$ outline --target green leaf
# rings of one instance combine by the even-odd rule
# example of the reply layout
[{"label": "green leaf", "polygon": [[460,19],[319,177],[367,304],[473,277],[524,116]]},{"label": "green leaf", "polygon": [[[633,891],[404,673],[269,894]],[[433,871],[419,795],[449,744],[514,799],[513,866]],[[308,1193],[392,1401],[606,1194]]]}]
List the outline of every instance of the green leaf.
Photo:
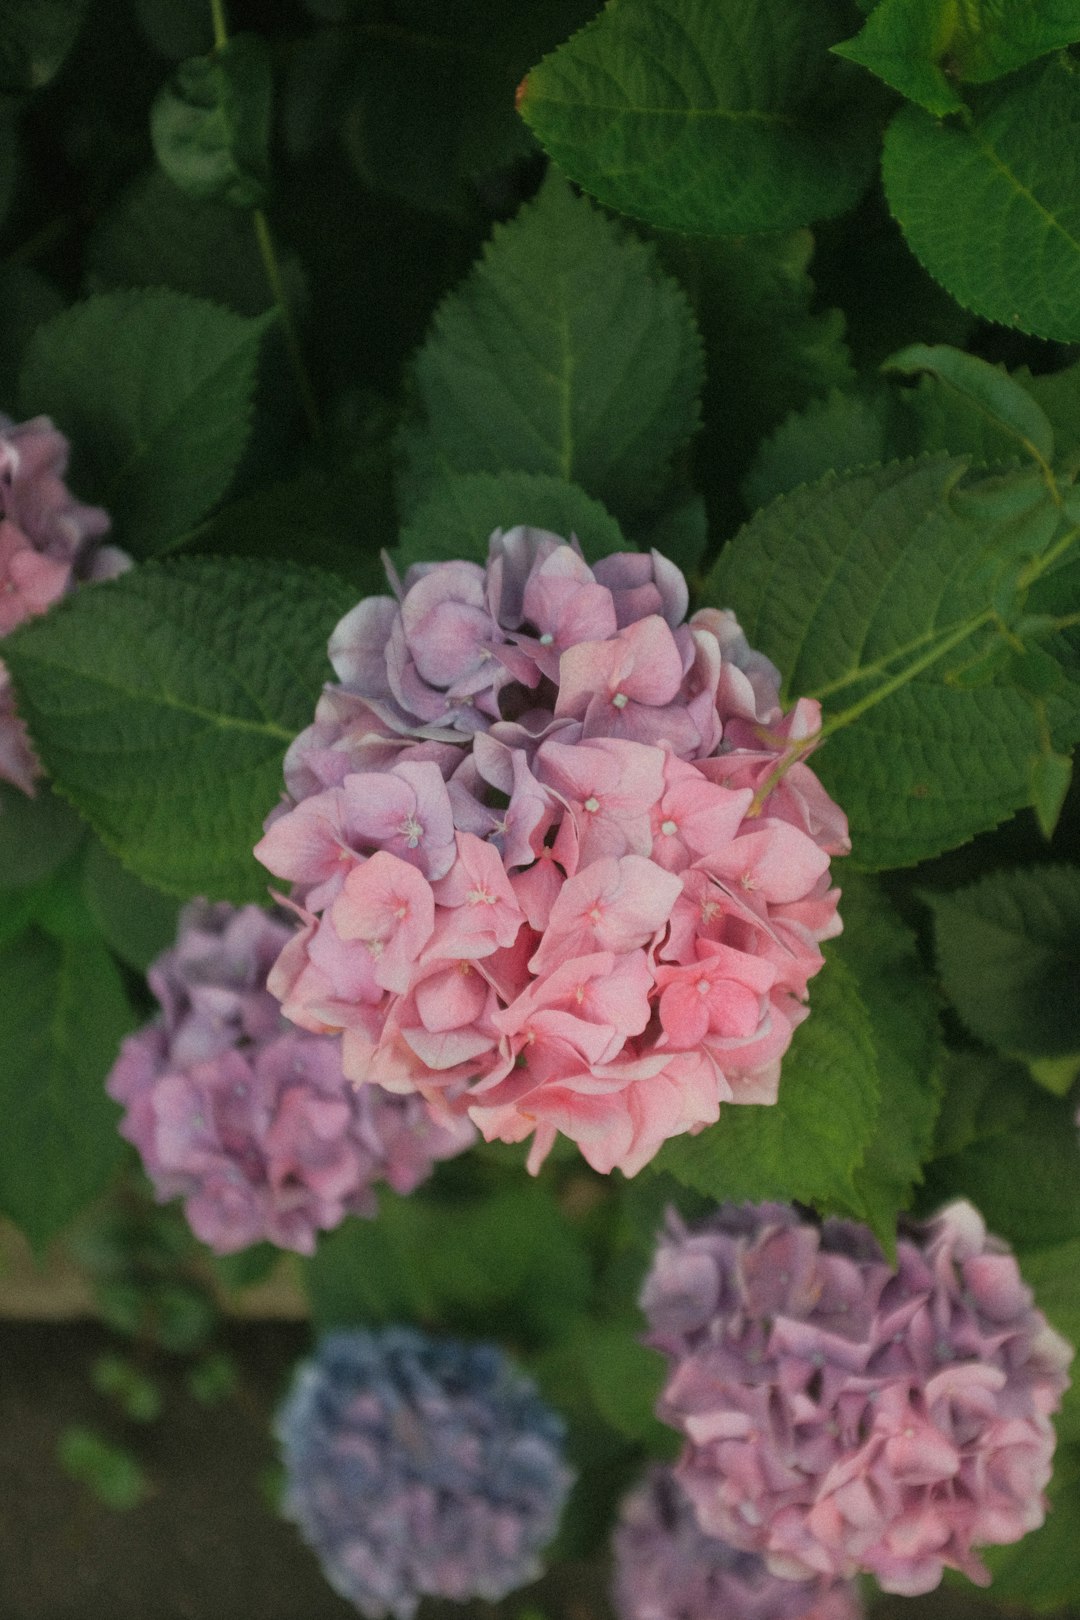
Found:
[{"label": "green leaf", "polygon": [[1075,0],[1040,0],[1034,5],[1028,0],[971,0],[957,8],[958,26],[951,42],[950,55],[954,70],[960,79],[969,82],[985,82],[999,78],[1051,52],[1062,49],[1080,40],[1080,7]]},{"label": "green leaf", "polygon": [[61,66],[80,31],[87,8],[87,0],[6,0],[0,37],[0,92],[16,94],[35,90],[50,82]]},{"label": "green leaf", "polygon": [[90,842],[83,869],[83,885],[86,902],[104,940],[127,965],[142,973],[175,938],[179,905],[175,899],[149,887],[121,864],[97,838]]},{"label": "green leaf", "polygon": [[38,330],[29,346],[20,382],[20,408],[23,415],[51,414],[74,444],[73,486],[83,499],[95,499],[111,511],[116,541],[138,556],[150,555],[202,518],[226,491],[247,440],[259,347],[270,317],[248,320],[211,304],[160,289],[101,294],[58,315]]},{"label": "green leaf", "polygon": [[156,1384],[132,1362],[118,1355],[102,1355],[94,1362],[91,1381],[98,1392],[114,1399],[127,1417],[137,1422],[153,1422],[160,1414],[162,1402],[160,1392]]},{"label": "green leaf", "polygon": [[1080,450],[1080,364],[1074,364],[1051,374],[1032,376],[1025,366],[1018,369],[1015,375],[1029,394],[1035,399],[1050,421],[1054,432],[1059,461],[1075,473],[1077,455]]},{"label": "green leaf", "polygon": [[933,912],[938,966],[946,993],[972,1034],[1006,1053],[1056,1058],[1080,1051],[1080,869],[1062,865],[1042,865],[1031,869],[994,872],[965,888],[952,892],[923,895]]},{"label": "green leaf", "polygon": [[858,392],[844,392],[834,388],[823,398],[813,400],[804,410],[792,412],[760,447],[742,488],[751,511],[803,484],[817,482],[831,472],[844,473],[886,460],[888,407],[881,397]]},{"label": "green leaf", "polygon": [[[30,265],[9,262],[0,265],[0,378],[7,379],[2,403],[9,408],[14,405],[14,380],[18,375],[26,348],[38,326],[60,312],[64,306],[64,299],[48,279]],[[0,144],[4,138],[0,124]]]},{"label": "green leaf", "polygon": [[330,576],[281,564],[194,558],[144,566],[112,583],[85,589],[45,617],[30,621],[4,641],[4,654],[15,679],[19,703],[43,760],[61,791],[81,809],[103,840],[138,877],[169,892],[243,901],[265,899],[269,878],[250,853],[265,816],[281,794],[281,758],[294,735],[311,721],[322,682],[330,675],[325,650],[332,627],[355,601],[355,591]]},{"label": "green leaf", "polygon": [[539,1345],[561,1337],[586,1308],[592,1284],[585,1246],[546,1185],[520,1180],[516,1185],[480,1199],[452,1200],[429,1193],[404,1198],[381,1190],[379,1215],[372,1221],[351,1220],[323,1239],[305,1271],[317,1327],[410,1319],[438,1329],[494,1336],[501,1333]]},{"label": "green leaf", "polygon": [[[986,1089],[984,1106],[988,1112],[1014,1110],[1022,1103],[1023,1112],[1009,1131],[979,1138],[956,1154],[935,1159],[926,1169],[927,1201],[939,1202],[958,1195],[969,1199],[981,1212],[989,1228],[1021,1251],[1040,1248],[1080,1238],[1080,1178],[1075,1174],[1078,1148],[1073,1106],[1036,1088],[1021,1068],[1008,1069],[1008,1083],[1002,1088]],[[983,1059],[988,1075],[1005,1078],[992,1056]]]},{"label": "green leaf", "polygon": [[884,139],[883,176],[888,203],[916,257],[959,303],[988,319],[1041,336],[1072,343],[1080,339],[1080,79],[1073,65],[1057,59],[1042,69],[977,95],[971,118],[963,123],[938,123],[923,109],[908,106],[896,115]]},{"label": "green leaf", "polygon": [[1052,838],[1065,803],[1072,780],[1073,762],[1071,757],[1050,751],[1038,755],[1031,761],[1030,776],[1031,801],[1043,836],[1048,840]]},{"label": "green leaf", "polygon": [[835,54],[868,68],[891,87],[937,116],[960,111],[965,107],[939,63],[950,44],[951,25],[955,22],[958,8],[946,0],[879,0],[858,35],[833,47]]},{"label": "green leaf", "polygon": [[554,176],[510,224],[497,227],[480,263],[441,307],[415,363],[416,390],[423,415],[422,426],[404,439],[411,514],[438,474],[518,471],[553,476],[578,485],[622,520],[650,506],[670,479],[672,462],[696,430],[703,365],[700,339],[682,289],[658,268],[653,249],[627,236]]},{"label": "green leaf", "polygon": [[762,236],[731,240],[709,240],[666,237],[660,243],[662,258],[688,291],[706,344],[708,371],[703,402],[704,427],[695,447],[695,470],[708,494],[712,524],[726,533],[742,515],[734,495],[760,443],[791,412],[832,388],[853,387],[855,374],[844,337],[844,316],[838,309],[815,309],[816,290],[808,272],[815,244],[809,231],[801,230],[782,236]]},{"label": "green leaf", "polygon": [[47,784],[41,783],[33,799],[4,783],[0,785],[0,890],[37,883],[53,874],[74,854],[86,835],[86,826],[70,807],[53,793]]},{"label": "green leaf", "polygon": [[992,433],[1002,438],[1011,445],[1012,453],[1025,455],[1043,467],[1053,461],[1055,453],[1054,433],[1049,419],[1030,393],[1002,367],[994,366],[975,356],[945,345],[932,346],[916,344],[890,357],[883,365],[882,370],[910,375],[929,372],[948,394],[953,392],[976,417],[984,419]]},{"label": "green leaf", "polygon": [[[311,468],[287,482],[271,484],[219,509],[212,517],[189,534],[179,537],[173,550],[298,563],[327,570],[350,583],[358,596],[383,593],[387,583],[379,552],[397,536],[390,512],[381,510],[380,493],[368,479]],[[389,479],[387,475],[386,505],[390,503]]]},{"label": "green leaf", "polygon": [[874,884],[851,876],[843,877],[841,912],[845,929],[838,947],[870,1016],[880,1088],[880,1106],[875,1130],[854,1180],[868,1220],[887,1248],[893,1245],[897,1213],[909,1206],[914,1187],[923,1180],[922,1164],[930,1155],[940,1102],[942,1052],[934,991],[921,965],[914,935],[901,922],[884,893]]},{"label": "green leaf", "polygon": [[668,1172],[684,1185],[721,1201],[796,1199],[824,1207],[849,1209],[858,1201],[855,1176],[875,1127],[880,1095],[871,1020],[849,966],[828,946],[826,966],[810,986],[811,1014],[796,1030],[783,1064],[778,1102],[769,1106],[722,1106],[719,1122],[696,1136],[680,1136],[667,1142],[651,1164],[657,1172]]},{"label": "green leaf", "polygon": [[164,173],[155,169],[136,178],[119,196],[98,222],[88,243],[86,285],[90,293],[112,289],[163,286],[188,295],[214,301],[249,317],[261,314],[271,306],[272,298],[251,221],[236,209],[217,202],[197,202],[186,195]]},{"label": "green leaf", "polygon": [[59,1438],[57,1452],[60,1465],[70,1477],[88,1487],[103,1505],[115,1511],[128,1511],[140,1505],[151,1493],[152,1488],[134,1455],[126,1449],[108,1442],[93,1430],[83,1426],[71,1425],[64,1428]]},{"label": "green leaf", "polygon": [[1022,1124],[1032,1092],[1020,1066],[984,1052],[950,1052],[946,1054],[943,1068],[941,1106],[934,1134],[934,1157],[945,1158],[961,1153],[974,1143],[1009,1135]]},{"label": "green leaf", "polygon": [[1060,1097],[1067,1095],[1080,1075],[1080,1052],[1054,1058],[1032,1058],[1027,1060],[1028,1069],[1035,1082],[1053,1095]]},{"label": "green leaf", "polygon": [[665,1357],[640,1343],[641,1321],[630,1316],[609,1322],[586,1321],[578,1328],[574,1342],[579,1360],[581,1376],[601,1417],[619,1434],[647,1445],[652,1455],[672,1454],[679,1444],[671,1430],[656,1418],[654,1408],[668,1376]]},{"label": "green leaf", "polygon": [[18,1224],[38,1251],[108,1184],[123,1147],[116,1128],[119,1112],[102,1089],[123,1037],[135,1022],[116,968],[104,946],[90,938],[58,940],[32,930],[0,951],[0,1104],[5,1126],[0,1138],[0,1208]]},{"label": "green leaf", "polygon": [[[1039,553],[1055,530],[1055,512],[1034,474],[987,480],[959,489],[964,463],[937,456],[870,470],[795,490],[758,512],[726,548],[707,586],[706,600],[735,608],[748,639],[778,664],[791,694],[817,696],[825,704],[825,719],[856,711],[857,720],[829,737],[813,766],[850,818],[855,863],[871,870],[909,864],[958,845],[1030,801],[1028,758],[1037,751],[1038,724],[1024,695],[999,681],[972,692],[949,679],[951,671],[985,647],[965,640],[964,627],[990,611],[999,574],[1012,581],[1019,557]],[[1071,741],[1080,722],[1076,689],[1048,699],[1051,726],[1059,740]],[[934,655],[951,640],[957,643],[949,656]]]},{"label": "green leaf", "polygon": [[663,229],[719,235],[788,229],[843,212],[854,204],[869,177],[872,146],[856,110],[843,99],[829,48],[844,30],[844,7],[821,0],[619,0],[533,69],[526,80],[521,105],[522,116],[561,169],[605,204]]},{"label": "green leaf", "polygon": [[403,530],[393,558],[399,569],[412,563],[462,559],[486,562],[489,537],[496,528],[507,530],[519,524],[550,530],[567,539],[575,533],[587,558],[593,561],[612,552],[629,549],[619,527],[601,503],[590,498],[577,486],[545,474],[510,473],[502,475],[478,474],[451,477],[440,482]]},{"label": "green leaf", "polygon": [[269,183],[269,139],[273,87],[269,45],[260,35],[238,34],[206,56],[193,57],[182,63],[152,105],[150,125],[154,151],[165,174],[194,201],[221,202],[240,209],[260,208],[266,200]]}]

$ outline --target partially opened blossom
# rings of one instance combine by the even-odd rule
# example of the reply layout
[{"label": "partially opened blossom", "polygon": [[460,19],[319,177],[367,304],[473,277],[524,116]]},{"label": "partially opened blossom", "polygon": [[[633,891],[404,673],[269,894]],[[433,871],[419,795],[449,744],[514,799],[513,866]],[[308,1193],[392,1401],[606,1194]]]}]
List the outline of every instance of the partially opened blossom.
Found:
[{"label": "partially opened blossom", "polygon": [[290,925],[254,906],[239,908],[195,902],[183,912],[177,941],[151,968],[147,978],[161,1005],[161,1018],[125,1040],[107,1084],[108,1093],[127,1110],[120,1130],[137,1148],[160,1199],[182,1197],[194,1233],[218,1252],[230,1252],[264,1239],[299,1252],[312,1253],[317,1231],[337,1226],[347,1214],[375,1215],[378,1181],[406,1194],[427,1178],[436,1162],[469,1147],[475,1133],[467,1119],[450,1116],[437,1122],[420,1096],[391,1096],[376,1086],[354,1087],[343,1075],[340,1040],[295,1029],[283,1019],[278,1001],[266,988],[267,972],[291,937]]},{"label": "partially opened blossom", "polygon": [[670,1358],[670,1373],[658,1410],[687,1440],[675,1471],[703,1531],[761,1559],[771,1573],[785,1580],[845,1579],[869,1571],[886,1591],[912,1595],[935,1588],[945,1568],[958,1569],[982,1585],[990,1579],[975,1549],[1015,1541],[1043,1522],[1055,1436],[1049,1419],[1060,1403],[1072,1351],[1036,1309],[1007,1245],[992,1237],[971,1205],[957,1201],[924,1225],[909,1225],[899,1237],[896,1268],[890,1267],[867,1227],[835,1219],[818,1226],[784,1205],[726,1206],[694,1229],[672,1216],[642,1294],[651,1343]]},{"label": "partially opened blossom", "polygon": [[377,1332],[336,1332],[321,1339],[314,1357],[301,1365],[276,1422],[286,1471],[283,1513],[297,1524],[334,1588],[370,1620],[410,1620],[423,1597],[497,1600],[541,1574],[540,1555],[553,1536],[573,1477],[563,1458],[564,1424],[495,1345],[431,1338],[413,1329],[394,1327]]},{"label": "partially opened blossom", "polygon": [[[43,613],[81,581],[112,577],[130,565],[130,558],[115,548],[96,545],[111,525],[104,510],[79,503],[64,484],[69,452],[68,442],[45,416],[18,425],[0,414],[0,640],[26,620]],[[41,768],[16,711],[7,672],[0,661],[0,777],[32,795]]]},{"label": "partially opened blossom", "polygon": [[464,562],[418,565],[391,579],[394,595],[361,602],[334,630],[328,652],[339,680],[325,688],[313,722],[286,754],[287,800],[270,814],[256,853],[277,879],[289,883],[303,923],[269,977],[291,1020],[314,1032],[340,1032],[346,1075],[423,1097],[446,1118],[469,1115],[488,1139],[532,1140],[528,1164],[535,1171],[561,1131],[597,1170],[635,1173],[669,1137],[715,1122],[721,1104],[774,1102],[782,1059],[823,959],[819,944],[840,930],[829,858],[848,849],[846,822],[805,762],[821,713],[806,699],[785,715],[775,668],[749,647],[732,614],[707,610],[684,623],[688,594],[680,571],[656,553],[610,556],[591,569],[576,546],[544,531],[522,528],[492,535],[486,567]]},{"label": "partially opened blossom", "polygon": [[860,1620],[862,1609],[855,1583],[819,1577],[805,1580],[783,1579],[771,1573],[759,1555],[740,1550],[701,1529],[691,1505],[672,1470],[656,1465],[623,1501],[613,1541],[614,1571],[612,1598],[618,1620]]}]

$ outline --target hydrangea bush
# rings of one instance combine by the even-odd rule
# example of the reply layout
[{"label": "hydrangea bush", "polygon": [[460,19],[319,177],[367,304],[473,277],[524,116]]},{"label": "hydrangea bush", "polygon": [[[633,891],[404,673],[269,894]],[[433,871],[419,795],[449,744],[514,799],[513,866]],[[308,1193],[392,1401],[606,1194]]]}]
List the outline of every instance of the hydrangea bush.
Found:
[{"label": "hydrangea bush", "polygon": [[[953,6],[946,0],[480,0],[110,1],[9,7],[0,50],[0,1213],[41,1255],[55,1242],[90,1275],[106,1319],[138,1349],[97,1384],[129,1416],[152,1411],[155,1356],[192,1354],[191,1389],[224,1391],[213,1326],[261,1280],[309,1316],[313,1346],[280,1418],[288,1514],[338,1587],[366,1615],[408,1615],[424,1593],[580,1620],[612,1589],[621,1620],[855,1620],[953,1581],[981,1583],[1010,1612],[1080,1606],[1080,1407],[1066,1368],[1080,1329],[1080,882],[1072,753],[1080,731],[1080,280],[1076,183],[1080,24],[1068,6]],[[101,1429],[92,1456],[131,1436]]]}]

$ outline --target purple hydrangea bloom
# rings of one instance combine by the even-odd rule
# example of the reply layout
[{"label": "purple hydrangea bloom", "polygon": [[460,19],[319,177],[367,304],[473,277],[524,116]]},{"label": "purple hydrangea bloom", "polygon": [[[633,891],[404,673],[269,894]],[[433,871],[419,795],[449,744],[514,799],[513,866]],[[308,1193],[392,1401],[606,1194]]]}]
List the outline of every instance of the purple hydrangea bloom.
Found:
[{"label": "purple hydrangea bloom", "polygon": [[923,1226],[909,1225],[900,1235],[894,1271],[867,1227],[833,1219],[819,1227],[784,1205],[726,1206],[694,1230],[672,1215],[641,1297],[653,1343],[672,1363],[659,1414],[688,1438],[676,1471],[705,1531],[761,1556],[772,1573],[794,1579],[871,1572],[885,1590],[909,1595],[931,1590],[950,1566],[983,1585],[990,1579],[974,1547],[1013,1542],[1042,1523],[1055,1438],[1048,1416],[1059,1406],[1072,1351],[1035,1308],[1012,1255],[969,1204],[957,1201]]},{"label": "purple hydrangea bloom", "polygon": [[[27,619],[43,613],[82,580],[110,578],[130,567],[130,558],[116,548],[96,546],[111,524],[105,511],[76,502],[64,483],[70,446],[46,416],[17,425],[0,413],[0,640]],[[7,672],[0,661],[0,777],[32,795],[41,768],[16,710]]]},{"label": "purple hydrangea bloom", "polygon": [[334,1588],[371,1620],[411,1620],[422,1596],[496,1600],[540,1575],[540,1554],[553,1536],[573,1477],[563,1458],[564,1423],[496,1346],[430,1338],[414,1330],[394,1326],[379,1332],[341,1331],[322,1338],[314,1358],[302,1364],[276,1422],[286,1467],[285,1515],[298,1525]]},{"label": "purple hydrangea bloom", "polygon": [[182,1196],[195,1235],[219,1252],[231,1252],[263,1239],[303,1253],[313,1252],[316,1232],[336,1226],[350,1213],[372,1217],[378,1208],[373,1184],[383,1180],[400,1193],[410,1192],[430,1174],[435,1162],[468,1148],[476,1133],[465,1120],[436,1121],[421,1097],[392,1095],[374,1084],[356,1088],[342,1074],[340,1040],[299,1031],[287,1023],[265,985],[267,970],[292,932],[288,924],[252,905],[241,909],[195,901],[182,913],[177,942],[156,961],[147,977],[162,1007],[162,1018],[126,1039],[107,1083],[108,1093],[127,1110],[120,1132],[137,1147],[160,1200]]},{"label": "purple hydrangea bloom", "polygon": [[613,1541],[614,1564],[613,1603],[620,1620],[773,1620],[860,1620],[862,1609],[855,1583],[821,1578],[801,1581],[783,1580],[769,1571],[759,1555],[739,1550],[700,1529],[692,1507],[671,1469],[655,1465],[623,1502]]}]

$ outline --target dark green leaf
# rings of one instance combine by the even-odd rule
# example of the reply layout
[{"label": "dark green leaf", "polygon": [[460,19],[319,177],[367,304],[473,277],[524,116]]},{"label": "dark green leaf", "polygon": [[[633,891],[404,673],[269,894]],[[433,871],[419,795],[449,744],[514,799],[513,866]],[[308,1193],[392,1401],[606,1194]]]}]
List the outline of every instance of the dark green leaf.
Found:
[{"label": "dark green leaf", "polygon": [[567,539],[575,533],[588,560],[629,548],[617,524],[604,507],[573,484],[545,474],[509,473],[502,476],[478,474],[451,477],[441,481],[403,530],[394,560],[399,569],[411,563],[461,559],[486,562],[489,537],[495,529],[509,529],[519,524],[550,530]]},{"label": "dark green leaf", "polygon": [[[761,510],[726,548],[708,587],[707,600],[735,608],[751,644],[764,650],[784,672],[789,693],[821,697],[826,717],[856,710],[855,722],[836,732],[814,758],[814,767],[850,818],[856,862],[871,869],[908,864],[959,844],[1030,801],[1029,758],[1037,751],[1038,725],[1025,695],[1000,682],[971,691],[952,681],[949,673],[986,650],[987,641],[965,642],[964,626],[989,613],[999,587],[1007,599],[1021,557],[1039,553],[1056,531],[1057,515],[1036,475],[1017,475],[958,488],[965,464],[937,457],[871,470],[796,490]],[[1080,723],[1078,694],[1072,685],[1047,703],[1057,741],[1072,742]],[[950,656],[934,659],[934,647],[960,637]]]},{"label": "dark green leaf", "polygon": [[64,300],[53,284],[34,268],[25,264],[8,262],[0,266],[0,377],[4,391],[1,403],[9,412],[15,409],[15,380],[19,373],[26,348],[37,328],[64,309]]},{"label": "dark green leaf", "polygon": [[[984,419],[990,431],[1010,445],[1013,454],[1025,455],[1043,466],[1053,461],[1055,452],[1053,428],[1045,413],[1024,387],[1001,367],[995,367],[975,356],[944,345],[931,346],[919,344],[911,346],[890,357],[881,369],[906,374],[927,373],[935,378],[946,392],[959,396],[964,406],[978,418]],[[923,449],[937,449],[938,445],[922,445]]]},{"label": "dark green leaf", "polygon": [[469,278],[442,305],[414,367],[423,424],[403,441],[409,464],[405,483],[410,515],[440,473],[521,471],[552,476],[577,484],[622,520],[655,502],[670,478],[672,461],[696,429],[703,370],[700,339],[682,290],[658,268],[653,250],[623,233],[554,177],[509,225],[500,226]]},{"label": "dark green leaf", "polygon": [[875,884],[841,875],[844,932],[838,946],[844,962],[851,970],[870,1018],[880,1085],[880,1106],[876,1127],[854,1181],[867,1218],[886,1247],[892,1246],[897,1213],[908,1207],[913,1189],[922,1179],[922,1165],[930,1153],[940,1101],[942,1056],[933,988],[921,966],[914,937],[900,921],[884,893]]},{"label": "dark green leaf", "polygon": [[76,813],[45,784],[40,784],[33,799],[4,783],[0,785],[0,890],[36,883],[51,875],[73,855],[86,835],[86,828]]},{"label": "dark green leaf", "polygon": [[0,1103],[5,1124],[0,1140],[0,1208],[16,1222],[39,1251],[82,1207],[105,1188],[123,1147],[116,1129],[118,1111],[102,1089],[123,1037],[133,1026],[134,1019],[117,972],[106,949],[92,939],[53,939],[33,930],[0,951]]},{"label": "dark green leaf", "polygon": [[811,986],[811,1014],[796,1030],[783,1064],[778,1102],[769,1106],[722,1106],[719,1122],[695,1136],[680,1136],[668,1142],[652,1162],[657,1171],[670,1172],[679,1182],[719,1200],[797,1199],[824,1207],[849,1209],[859,1201],[854,1178],[875,1128],[880,1097],[871,1020],[850,968],[830,949],[828,963]]},{"label": "dark green leaf", "polygon": [[768,439],[763,442],[743,486],[747,505],[753,510],[803,484],[818,482],[831,471],[842,473],[887,460],[887,403],[881,396],[832,389],[826,397],[812,401],[805,409],[791,413]]},{"label": "dark green leaf", "polygon": [[[992,81],[1044,55],[1080,41],[1080,8],[1075,0],[1006,0],[976,0],[956,9],[956,31],[950,43],[951,66],[961,80],[976,82]],[[949,0],[937,0],[938,5],[947,5]]]},{"label": "dark green leaf", "polygon": [[667,1360],[658,1352],[647,1348],[639,1341],[644,1322],[631,1316],[616,1321],[606,1322],[587,1321],[579,1327],[575,1341],[581,1372],[598,1412],[618,1433],[647,1445],[653,1455],[671,1455],[678,1446],[677,1437],[656,1418],[654,1408],[667,1377]]},{"label": "dark green leaf", "polygon": [[824,0],[619,0],[529,73],[521,104],[522,115],[561,169],[605,204],[664,229],[719,235],[789,229],[852,207],[869,176],[871,144],[854,108],[841,98],[828,48],[844,30],[844,9]]},{"label": "dark green leaf", "polygon": [[1043,865],[1032,869],[996,872],[960,891],[924,895],[934,914],[938,964],[946,993],[971,1032],[1006,1053],[1023,1053],[1038,1057],[1063,1056],[1080,1050],[1080,869],[1061,865]]},{"label": "dark green leaf", "polygon": [[96,292],[112,289],[162,286],[227,306],[242,315],[255,316],[267,310],[273,301],[250,218],[224,203],[192,201],[161,170],[152,170],[130,183],[100,220],[90,239],[87,257],[87,291]]},{"label": "dark green leaf", "polygon": [[352,1220],[320,1241],[318,1252],[306,1267],[314,1317],[319,1327],[411,1319],[446,1330],[493,1336],[499,1332],[540,1345],[560,1336],[586,1308],[591,1282],[587,1257],[580,1238],[546,1186],[524,1180],[512,1188],[481,1199],[450,1202],[432,1195],[403,1198],[381,1191],[379,1216],[373,1221]]},{"label": "dark green leaf", "polygon": [[165,174],[194,201],[213,201],[244,209],[261,207],[266,199],[269,181],[269,148],[272,93],[272,76],[268,43],[259,35],[238,34],[206,56],[193,57],[181,64],[155,101],[151,113],[151,132],[155,153]]},{"label": "dark green leaf", "polygon": [[83,879],[86,902],[103,938],[126,964],[143,974],[155,959],[175,938],[179,906],[175,899],[149,887],[121,864],[96,837],[90,843],[84,864]]},{"label": "dark green leaf", "polygon": [[889,204],[913,252],[959,303],[988,319],[1048,338],[1069,342],[1080,340],[1080,78],[1072,64],[1056,60],[1040,70],[979,94],[970,121],[941,124],[921,108],[908,107],[896,115],[885,138],[883,176]]},{"label": "dark green leaf", "polygon": [[1049,840],[1055,832],[1072,781],[1073,761],[1071,757],[1051,752],[1036,755],[1031,764],[1031,801],[1043,836]]},{"label": "dark green leaf", "polygon": [[20,383],[20,407],[23,414],[50,413],[72,441],[76,458],[72,482],[82,498],[99,500],[113,515],[115,540],[136,555],[152,554],[199,520],[225,493],[247,439],[258,352],[269,317],[249,321],[211,304],[162,289],[101,294],[62,313],[38,330],[28,349]]},{"label": "dark green leaf", "polygon": [[947,1053],[942,1072],[941,1106],[934,1135],[934,1157],[947,1157],[961,1153],[974,1143],[1009,1135],[1022,1124],[1032,1093],[1022,1068],[984,1052],[952,1052]]},{"label": "dark green leaf", "polygon": [[717,240],[664,237],[660,245],[665,264],[677,275],[690,296],[706,345],[708,372],[703,403],[704,427],[696,446],[695,468],[709,498],[711,522],[725,532],[742,515],[732,499],[763,437],[791,413],[830,389],[852,387],[856,379],[844,336],[844,317],[838,309],[814,309],[815,287],[808,273],[815,243],[809,231],[800,230],[786,235]]},{"label": "dark green leaf", "polygon": [[5,641],[5,658],[14,674],[20,705],[42,757],[61,790],[77,804],[107,844],[139,878],[171,892],[244,901],[265,898],[269,878],[250,853],[264,818],[280,796],[283,751],[296,733],[311,721],[322,681],[330,675],[325,650],[332,627],[356,600],[354,590],[326,574],[277,564],[194,558],[140,567],[114,583],[86,589],[43,618],[27,623]]},{"label": "dark green leaf", "polygon": [[[1073,1106],[1036,1088],[1021,1068],[1008,1069],[1008,1081],[985,1089],[983,1108],[989,1115],[1023,1107],[1022,1114],[1007,1132],[981,1136],[956,1154],[935,1159],[926,1169],[928,1203],[963,1195],[981,1211],[989,1229],[1022,1251],[1080,1239],[1080,1178],[1075,1173],[1078,1148]],[[988,1074],[1004,1082],[1001,1066],[989,1055],[983,1060]]]},{"label": "dark green leaf", "polygon": [[15,94],[35,90],[48,83],[56,74],[75,41],[87,10],[87,0],[6,0],[0,37],[0,91]]},{"label": "dark green leaf", "polygon": [[157,53],[167,59],[176,61],[210,51],[213,41],[211,9],[205,0],[134,0],[134,10],[143,34]]},{"label": "dark green leaf", "polygon": [[950,43],[950,24],[955,22],[958,8],[946,0],[879,0],[858,35],[833,47],[836,54],[867,67],[891,87],[937,116],[963,110],[964,104],[939,63]]}]

